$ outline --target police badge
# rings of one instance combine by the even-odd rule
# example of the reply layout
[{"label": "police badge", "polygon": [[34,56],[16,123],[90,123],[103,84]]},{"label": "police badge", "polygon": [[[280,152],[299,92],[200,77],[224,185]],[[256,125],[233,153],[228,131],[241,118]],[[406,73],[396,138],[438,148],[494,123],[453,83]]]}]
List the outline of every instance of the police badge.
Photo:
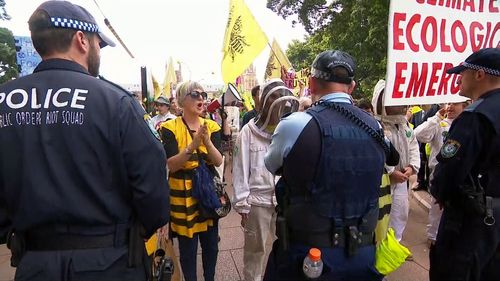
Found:
[{"label": "police badge", "polygon": [[461,145],[458,141],[454,140],[447,140],[445,144],[442,147],[440,152],[442,157],[445,158],[450,158],[456,155]]}]

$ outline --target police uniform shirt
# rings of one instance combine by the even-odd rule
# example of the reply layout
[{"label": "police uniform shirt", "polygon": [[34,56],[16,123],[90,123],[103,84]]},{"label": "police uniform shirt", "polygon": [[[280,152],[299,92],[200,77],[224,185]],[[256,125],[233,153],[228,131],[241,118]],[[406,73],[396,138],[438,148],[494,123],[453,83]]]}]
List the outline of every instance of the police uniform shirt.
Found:
[{"label": "police uniform shirt", "polygon": [[155,138],[144,120],[145,112],[129,93],[108,82],[93,77],[80,65],[69,60],[52,59],[41,62],[31,75],[11,81],[0,86],[0,211],[6,211],[15,229],[22,231],[39,225],[60,224],[99,226],[127,223],[134,214],[146,229],[148,235],[168,221],[169,204],[165,154],[159,140]]},{"label": "police uniform shirt", "polygon": [[[316,166],[320,159],[321,147],[321,137],[320,128],[311,115],[305,112],[296,112],[282,119],[279,123],[273,135],[271,144],[265,158],[265,164],[267,169],[273,174],[281,174],[286,177],[291,179],[298,186],[302,186],[313,180],[316,173]],[[329,94],[322,97],[321,100],[339,103],[352,103],[351,96],[345,93],[338,92]],[[386,164],[391,165],[396,165],[399,161],[399,154],[386,137],[385,140],[389,147],[389,152],[386,156]],[[284,165],[285,162],[293,165]]]},{"label": "police uniform shirt", "polygon": [[[300,141],[307,145],[307,152],[308,157],[301,157],[294,153],[299,161],[307,161],[307,163],[301,162],[301,167],[315,169],[316,164],[319,160],[319,155],[321,147],[321,139],[318,125],[313,119],[311,115],[304,112],[296,112],[282,119],[279,123],[273,135],[271,144],[265,158],[265,164],[267,169],[274,174],[280,174],[283,165],[284,159],[288,157],[293,148],[295,147],[294,152],[304,145],[295,142]],[[322,100],[341,103],[352,103],[349,95],[345,93],[332,93],[321,98]],[[303,171],[298,174],[304,174],[307,171]],[[312,175],[308,178],[312,179]]]},{"label": "police uniform shirt", "polygon": [[[470,174],[475,180],[485,160],[489,158],[490,148],[490,143],[495,135],[495,131],[491,123],[485,116],[473,111],[477,106],[491,95],[500,93],[496,90],[484,95],[478,100],[466,108],[454,121],[451,126],[446,139],[437,157],[439,162],[436,167],[431,187],[431,192],[438,202],[444,203],[446,201],[452,199],[458,190],[459,186],[463,184],[471,184],[469,176]],[[500,196],[500,190],[490,190],[490,194],[494,196]]]}]

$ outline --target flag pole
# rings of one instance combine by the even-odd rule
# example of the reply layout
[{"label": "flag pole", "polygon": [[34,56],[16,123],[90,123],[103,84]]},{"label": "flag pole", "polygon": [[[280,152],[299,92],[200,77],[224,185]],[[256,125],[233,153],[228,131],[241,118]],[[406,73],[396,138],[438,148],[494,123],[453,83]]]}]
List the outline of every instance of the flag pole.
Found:
[{"label": "flag pole", "polygon": [[94,0],[94,2],[104,18],[104,21],[106,25],[116,38],[131,58],[134,58],[133,54],[131,52],[125,44],[121,38],[115,30],[111,25],[110,22],[104,14],[102,10],[98,4],[96,0]]},{"label": "flag pole", "polygon": [[278,57],[274,51],[274,50],[270,44],[268,40],[267,44],[271,49],[271,51],[282,68],[284,66],[281,62]]}]

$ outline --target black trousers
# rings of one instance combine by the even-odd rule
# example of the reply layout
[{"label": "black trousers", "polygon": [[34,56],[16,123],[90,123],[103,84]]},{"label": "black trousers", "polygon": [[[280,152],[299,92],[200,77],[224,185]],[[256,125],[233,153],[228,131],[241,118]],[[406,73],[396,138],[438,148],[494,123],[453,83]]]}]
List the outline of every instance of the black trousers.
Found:
[{"label": "black trousers", "polygon": [[[481,216],[464,215],[462,210],[458,210],[448,209],[445,207],[440,224],[436,242],[431,248],[430,255],[430,265],[429,276],[431,281],[438,280],[500,280],[500,227],[497,221],[496,225],[489,226],[485,225]],[[495,217],[500,217],[500,210],[495,210]]]},{"label": "black trousers", "polygon": [[144,252],[144,264],[133,268],[127,267],[128,257],[128,249],[124,247],[122,248],[110,248],[60,251],[28,251],[23,257],[16,271],[15,280],[20,281],[28,280],[33,281],[42,281],[49,280],[58,281],[69,280],[73,281],[84,280],[102,281],[127,280],[148,280],[150,270],[149,261]]}]

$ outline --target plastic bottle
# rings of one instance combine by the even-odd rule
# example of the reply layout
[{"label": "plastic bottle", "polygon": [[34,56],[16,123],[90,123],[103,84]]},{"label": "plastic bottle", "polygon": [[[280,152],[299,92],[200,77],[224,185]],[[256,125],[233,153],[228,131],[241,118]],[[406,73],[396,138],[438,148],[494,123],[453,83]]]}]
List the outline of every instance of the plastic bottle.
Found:
[{"label": "plastic bottle", "polygon": [[309,251],[308,255],[304,258],[303,267],[303,271],[305,276],[309,279],[315,279],[321,276],[321,275],[323,268],[323,263],[321,259],[321,252],[319,249],[315,248],[311,248]]}]

